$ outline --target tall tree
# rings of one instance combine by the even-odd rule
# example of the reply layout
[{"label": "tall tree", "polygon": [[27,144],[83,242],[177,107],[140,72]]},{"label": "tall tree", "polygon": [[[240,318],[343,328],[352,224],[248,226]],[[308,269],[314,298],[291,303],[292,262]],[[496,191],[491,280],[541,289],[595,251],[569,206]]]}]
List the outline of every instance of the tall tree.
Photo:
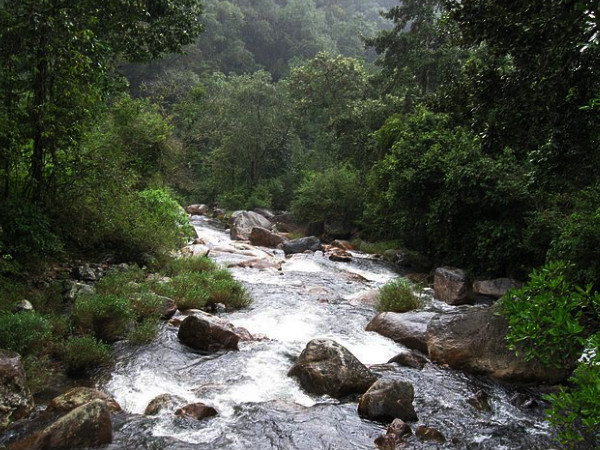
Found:
[{"label": "tall tree", "polygon": [[64,0],[8,0],[0,4],[0,55],[7,63],[2,69],[2,82],[0,86],[0,162],[4,196],[8,195],[11,183],[36,200],[48,199],[56,185],[56,177],[66,172],[76,154],[77,145],[86,122],[114,85],[112,63],[117,58],[142,61],[156,58],[165,52],[181,51],[182,46],[193,41],[201,30],[198,20],[201,10],[199,0],[160,0],[132,1],[108,0],[100,4],[91,0],[72,1]]}]

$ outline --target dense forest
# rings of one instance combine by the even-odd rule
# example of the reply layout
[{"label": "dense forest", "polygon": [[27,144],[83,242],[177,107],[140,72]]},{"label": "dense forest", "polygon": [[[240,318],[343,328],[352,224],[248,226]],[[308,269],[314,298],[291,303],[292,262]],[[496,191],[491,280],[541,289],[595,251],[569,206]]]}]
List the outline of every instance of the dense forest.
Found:
[{"label": "dense forest", "polygon": [[[600,55],[598,3],[585,0],[504,2],[499,0],[394,1],[390,0],[188,0],[139,2],[127,8],[121,2],[0,0],[0,266],[2,278],[0,309],[8,313],[20,296],[14,294],[54,262],[74,258],[104,258],[146,264],[185,241],[178,203],[205,203],[228,210],[263,208],[286,210],[300,223],[323,222],[329,237],[386,242],[389,248],[404,248],[425,255],[437,264],[463,266],[475,275],[508,276],[530,282],[503,303],[510,325],[509,342],[529,344],[529,356],[557,366],[579,361],[569,385],[554,394],[550,418],[566,447],[594,448],[600,416],[600,171]],[[0,328],[0,340],[9,332]]]}]

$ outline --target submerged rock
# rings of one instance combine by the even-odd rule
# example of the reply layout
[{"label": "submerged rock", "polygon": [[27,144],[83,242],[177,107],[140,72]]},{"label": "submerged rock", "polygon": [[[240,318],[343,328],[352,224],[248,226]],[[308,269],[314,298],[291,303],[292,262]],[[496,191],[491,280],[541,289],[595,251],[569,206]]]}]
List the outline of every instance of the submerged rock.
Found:
[{"label": "submerged rock", "polygon": [[518,287],[521,285],[518,281],[508,278],[499,278],[497,279],[475,281],[473,284],[473,292],[478,295],[483,295],[497,299],[502,297],[510,290]]},{"label": "submerged rock", "polygon": [[468,277],[464,271],[460,269],[444,267],[436,268],[434,276],[434,290],[436,298],[451,305],[459,305],[472,303],[472,291],[470,281]]},{"label": "submerged rock", "polygon": [[415,434],[418,440],[432,442],[445,443],[446,439],[444,435],[438,430],[434,428],[423,426],[425,425],[421,425],[417,427]]},{"label": "submerged rock", "polygon": [[376,332],[397,342],[402,344],[407,347],[427,354],[427,328],[430,321],[436,314],[432,312],[418,311],[411,311],[406,313],[384,312],[379,314],[367,325],[366,330]]},{"label": "submerged rock", "polygon": [[519,381],[529,381],[553,384],[563,380],[569,375],[570,371],[550,368],[536,361],[526,361],[522,351],[518,357],[514,351],[508,349],[505,340],[508,328],[507,320],[499,313],[499,304],[498,303],[488,308],[463,306],[452,312],[440,314],[433,318],[429,324],[427,332],[427,341],[429,357],[433,362],[444,364],[456,369],[485,374],[499,379]]},{"label": "submerged rock", "polygon": [[287,255],[291,254],[302,253],[306,251],[318,251],[322,249],[322,245],[320,239],[316,237],[311,236],[301,238],[285,242],[283,246],[284,253]]},{"label": "submerged rock", "polygon": [[305,390],[316,395],[328,395],[335,398],[340,398],[350,394],[363,393],[376,381],[377,377],[353,355],[344,347],[331,339],[314,339],[309,342],[297,361],[287,375],[299,378],[300,383]]},{"label": "submerged rock", "polygon": [[388,363],[395,363],[405,367],[409,367],[414,368],[421,370],[429,361],[427,357],[419,351],[415,350],[408,349],[404,349],[388,361]]},{"label": "submerged rock", "polygon": [[170,394],[161,394],[151,400],[145,409],[144,412],[145,415],[157,415],[161,411],[165,409],[174,409],[177,404],[181,404],[183,401],[183,399],[174,395]]},{"label": "submerged rock", "polygon": [[414,389],[412,385],[409,381],[388,379],[378,379],[362,396],[358,405],[358,413],[361,417],[376,420],[386,421],[398,418],[404,421],[414,421],[419,420],[417,416],[412,403],[414,399]]},{"label": "submerged rock", "polygon": [[34,406],[32,396],[26,384],[26,378],[21,358],[19,354],[3,350],[0,350],[0,428],[6,423],[26,417],[32,411]]},{"label": "submerged rock", "polygon": [[233,325],[208,314],[187,316],[182,322],[178,331],[178,338],[183,344],[195,349],[204,351],[215,352],[221,350],[238,350],[238,344],[240,340],[240,336],[234,329]]},{"label": "submerged rock", "polygon": [[175,415],[179,417],[185,417],[192,418],[196,420],[201,420],[218,415],[216,409],[203,403],[192,403],[194,404],[189,404],[175,411]]}]

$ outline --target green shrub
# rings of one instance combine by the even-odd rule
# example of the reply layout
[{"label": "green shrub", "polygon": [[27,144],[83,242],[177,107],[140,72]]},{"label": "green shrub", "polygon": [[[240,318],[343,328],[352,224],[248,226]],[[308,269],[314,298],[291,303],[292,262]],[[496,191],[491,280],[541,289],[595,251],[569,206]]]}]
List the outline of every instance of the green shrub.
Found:
[{"label": "green shrub", "polygon": [[75,374],[100,367],[107,364],[111,361],[111,353],[110,346],[90,336],[84,336],[80,337],[73,337],[66,341],[63,348],[62,359],[66,366],[68,371]]},{"label": "green shrub", "polygon": [[29,355],[22,359],[26,377],[28,389],[34,394],[38,393],[51,386],[55,384],[56,368],[56,364],[52,364],[50,358],[46,355],[34,356],[36,355]]},{"label": "green shrub", "polygon": [[146,279],[146,272],[137,266],[133,266],[125,270],[113,269],[94,285],[98,294],[125,295],[133,293],[147,291],[149,288],[144,283]]},{"label": "green shrub", "polygon": [[376,254],[383,254],[386,250],[402,248],[403,247],[401,242],[397,240],[387,241],[368,242],[361,239],[353,239],[351,242],[352,246],[357,250],[365,253]]},{"label": "green shrub", "polygon": [[138,320],[153,319],[158,319],[162,314],[164,301],[156,294],[152,292],[130,297],[130,307]]},{"label": "green shrub", "polygon": [[206,290],[206,275],[199,273],[183,273],[174,277],[171,282],[160,285],[156,287],[157,293],[172,298],[175,302],[179,310],[194,309],[202,309],[206,304],[208,297],[208,293]]},{"label": "green shrub", "polygon": [[526,359],[537,359],[549,366],[570,368],[576,366],[567,386],[560,388],[559,392],[546,397],[552,402],[549,411],[550,422],[558,430],[558,439],[563,446],[570,449],[597,448],[599,435],[598,426],[600,419],[600,293],[592,293],[590,284],[585,289],[570,282],[566,275],[571,270],[571,265],[560,261],[548,263],[540,269],[532,272],[529,282],[521,288],[509,292],[502,300],[502,311],[509,323],[507,341],[510,348],[524,351]]},{"label": "green shrub", "polygon": [[130,333],[128,338],[130,342],[137,345],[146,344],[152,341],[156,337],[158,330],[158,318],[149,317],[144,319],[141,323],[138,323],[135,327]]},{"label": "green shrub", "polygon": [[355,224],[360,217],[363,209],[364,192],[363,183],[357,170],[348,165],[337,168],[331,169],[321,173],[307,173],[305,179],[296,191],[291,206],[291,213],[298,220],[308,222],[324,221],[333,224]]},{"label": "green shrub", "polygon": [[34,312],[21,312],[16,314],[8,313],[4,313],[0,314],[0,348],[14,351],[24,356],[31,354],[37,355],[43,354],[51,343],[52,333],[52,328],[50,322],[44,317]]},{"label": "green shrub", "polygon": [[423,307],[423,302],[420,297],[415,294],[409,281],[405,279],[397,279],[387,283],[380,289],[378,299],[378,310],[382,312],[386,311],[397,312],[405,312],[421,308]]},{"label": "green shrub", "polygon": [[214,305],[220,303],[230,308],[242,308],[248,306],[251,301],[247,292],[239,282],[231,279],[213,279],[209,284],[207,288],[208,294],[206,301],[208,305]]},{"label": "green shrub", "polygon": [[134,312],[130,306],[128,299],[110,294],[97,294],[93,295],[80,296],[76,299],[74,311],[74,315],[79,325],[85,329],[93,331],[97,338],[107,342],[113,342],[128,335],[133,323],[135,316]]},{"label": "green shrub", "polygon": [[171,277],[182,273],[207,272],[213,271],[217,269],[216,264],[208,257],[200,256],[202,257],[183,257],[170,259],[163,269],[164,274]]}]

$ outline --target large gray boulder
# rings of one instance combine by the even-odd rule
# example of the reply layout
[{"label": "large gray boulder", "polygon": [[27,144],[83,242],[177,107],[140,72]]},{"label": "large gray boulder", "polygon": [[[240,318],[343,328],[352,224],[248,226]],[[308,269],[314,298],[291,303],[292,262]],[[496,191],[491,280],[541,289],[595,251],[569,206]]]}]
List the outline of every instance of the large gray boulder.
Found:
[{"label": "large gray boulder", "polygon": [[405,312],[407,313],[383,312],[378,315],[367,325],[366,330],[376,332],[397,342],[402,344],[407,347],[427,354],[427,329],[429,321],[437,314],[433,312],[417,311]]},{"label": "large gray boulder", "polygon": [[185,207],[185,212],[191,215],[203,215],[207,214],[210,210],[210,209],[207,205],[203,204],[193,204]]},{"label": "large gray boulder", "polygon": [[470,281],[466,273],[460,269],[444,267],[436,268],[434,276],[434,292],[436,298],[451,305],[457,305],[468,304],[473,302],[472,290]]},{"label": "large gray boulder", "polygon": [[112,442],[112,424],[109,406],[102,400],[97,399],[76,408],[54,422],[39,433],[29,448],[33,450],[65,450],[77,448],[92,448],[101,446]]},{"label": "large gray boulder", "polygon": [[485,374],[499,379],[517,381],[546,383],[553,384],[563,380],[568,376],[570,371],[551,368],[535,361],[525,361],[522,351],[518,357],[513,350],[508,350],[505,339],[508,328],[507,320],[499,313],[499,304],[497,303],[487,308],[463,306],[452,312],[439,314],[430,321],[427,332],[427,341],[429,357],[433,362],[444,364],[456,369]]},{"label": "large gray boulder", "polygon": [[50,401],[45,412],[53,412],[66,413],[95,400],[102,400],[108,407],[111,412],[119,412],[122,410],[120,406],[113,398],[102,392],[92,388],[86,387],[75,387]]},{"label": "large gray boulder", "polygon": [[212,352],[223,350],[238,350],[238,344],[240,340],[240,336],[231,324],[208,314],[187,316],[182,322],[178,331],[178,338],[183,344],[188,346],[197,350]]},{"label": "large gray boulder", "polygon": [[375,382],[361,398],[358,407],[358,412],[361,417],[373,420],[390,421],[398,418],[404,421],[414,421],[419,420],[417,416],[412,403],[414,399],[414,389],[411,383],[405,380],[384,379],[380,379]]},{"label": "large gray boulder", "polygon": [[473,290],[474,294],[483,295],[497,299],[502,297],[510,290],[518,287],[522,284],[517,281],[509,278],[497,278],[499,279],[483,280],[473,282]]},{"label": "large gray boulder", "polygon": [[302,253],[306,251],[318,251],[322,249],[322,245],[320,239],[314,236],[309,236],[285,242],[283,245],[283,250],[286,255],[291,254]]},{"label": "large gray boulder", "polygon": [[341,344],[329,339],[314,339],[309,342],[301,354],[298,360],[288,373],[289,376],[297,377],[305,390],[316,395],[328,395],[335,398],[340,398],[350,394],[363,393],[376,381],[377,377]]},{"label": "large gray boulder", "polygon": [[241,211],[236,214],[232,221],[230,232],[230,236],[232,240],[249,240],[252,228],[257,227],[267,229],[271,229],[271,222],[260,214],[252,211]]},{"label": "large gray boulder", "polygon": [[0,350],[0,428],[6,423],[26,417],[32,411],[34,406],[32,396],[26,385],[26,379],[20,355],[16,353],[3,350]]}]

